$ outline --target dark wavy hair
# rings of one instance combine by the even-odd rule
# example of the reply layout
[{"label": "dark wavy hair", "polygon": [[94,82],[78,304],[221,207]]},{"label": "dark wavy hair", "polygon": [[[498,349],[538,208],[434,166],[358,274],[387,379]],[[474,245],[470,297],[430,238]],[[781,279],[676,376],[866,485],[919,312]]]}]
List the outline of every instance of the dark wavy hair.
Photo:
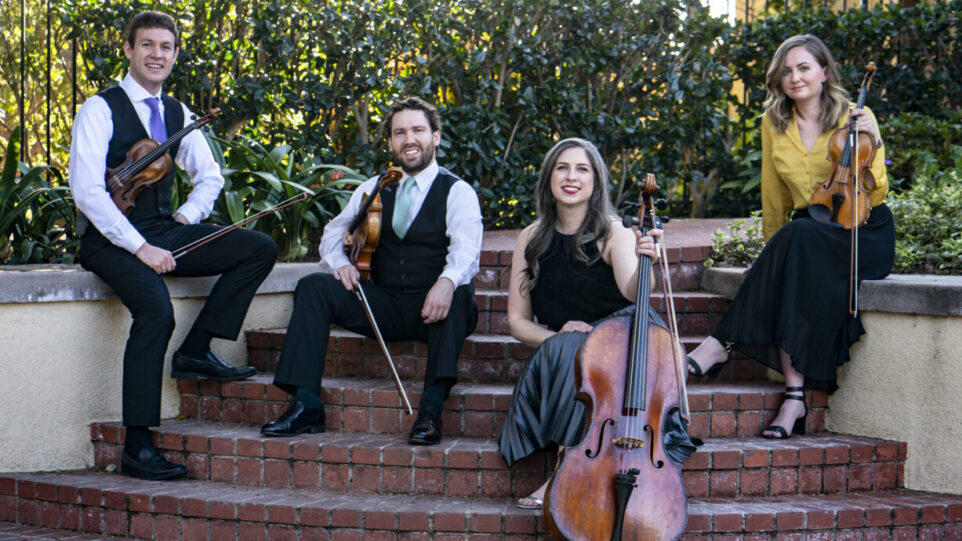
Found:
[{"label": "dark wavy hair", "polygon": [[[521,289],[523,292],[531,289],[537,281],[540,270],[539,260],[549,249],[556,233],[555,226],[557,219],[556,201],[551,190],[551,176],[558,159],[562,152],[571,148],[582,148],[586,153],[594,174],[593,192],[588,203],[588,209],[584,220],[576,232],[572,248],[572,254],[576,260],[592,264],[600,258],[607,240],[610,229],[610,220],[617,218],[609,197],[609,176],[607,168],[597,148],[589,141],[578,138],[568,138],[559,142],[546,154],[541,167],[539,179],[535,189],[535,199],[537,218],[525,249],[524,255],[527,265],[526,280]],[[602,249],[593,257],[589,258],[583,248],[588,242],[602,242]]]},{"label": "dark wavy hair", "polygon": [[437,132],[441,130],[442,126],[439,114],[435,106],[420,98],[415,96],[410,96],[394,103],[378,128],[378,132],[382,141],[390,138],[391,124],[396,113],[406,110],[417,110],[423,112],[427,119],[432,132]]},{"label": "dark wavy hair", "polygon": [[142,28],[160,28],[168,30],[175,36],[175,48],[180,49],[180,34],[173,18],[169,15],[165,13],[154,11],[145,11],[136,15],[129,21],[126,31],[126,41],[131,47],[135,47],[136,32]]}]

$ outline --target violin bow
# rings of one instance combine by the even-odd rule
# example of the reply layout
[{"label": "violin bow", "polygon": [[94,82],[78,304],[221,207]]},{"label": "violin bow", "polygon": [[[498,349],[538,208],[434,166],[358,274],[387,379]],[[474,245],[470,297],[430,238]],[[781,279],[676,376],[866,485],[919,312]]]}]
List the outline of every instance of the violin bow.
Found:
[{"label": "violin bow", "polygon": [[363,308],[370,325],[374,331],[375,336],[379,344],[391,373],[400,398],[407,414],[412,416],[413,410],[400,379],[395,365],[377,324],[374,316],[359,280],[355,284],[355,294],[359,300]]},{"label": "violin bow", "polygon": [[247,224],[263,217],[278,210],[285,208],[299,202],[307,200],[310,196],[306,191],[301,193],[258,213],[212,233],[178,248],[171,252],[175,260],[202,246]]},{"label": "violin bow", "polygon": [[[383,337],[359,280],[356,280],[354,292],[364,310],[366,316],[377,340],[391,374],[398,393],[407,414],[412,416],[413,410],[385,341]],[[342,240],[346,248],[354,244],[353,232],[367,219],[367,211],[370,205],[383,187],[395,183],[403,177],[403,171],[396,167],[390,167],[378,180],[371,194],[364,199],[357,214],[344,234]],[[352,264],[357,264],[356,257],[351,255]]]}]

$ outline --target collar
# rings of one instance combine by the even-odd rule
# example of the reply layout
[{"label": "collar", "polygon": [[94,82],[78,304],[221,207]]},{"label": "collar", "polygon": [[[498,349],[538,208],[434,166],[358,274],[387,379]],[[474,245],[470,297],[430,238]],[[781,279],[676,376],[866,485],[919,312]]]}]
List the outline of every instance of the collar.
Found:
[{"label": "collar", "polygon": [[137,103],[152,97],[160,98],[162,94],[162,91],[156,95],[151,94],[134,79],[128,71],[128,73],[121,82],[119,86],[125,91],[132,102]]},{"label": "collar", "polygon": [[[414,178],[419,190],[423,192],[429,188],[439,173],[439,166],[435,158],[429,165],[412,177]],[[402,185],[403,183],[405,179],[402,179]]]}]

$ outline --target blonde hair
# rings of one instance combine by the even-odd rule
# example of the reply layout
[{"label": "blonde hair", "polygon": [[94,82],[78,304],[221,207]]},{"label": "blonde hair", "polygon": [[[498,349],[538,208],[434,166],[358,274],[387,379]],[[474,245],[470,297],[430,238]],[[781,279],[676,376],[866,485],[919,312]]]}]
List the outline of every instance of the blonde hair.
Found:
[{"label": "blonde hair", "polygon": [[785,95],[781,82],[788,52],[797,47],[804,47],[827,73],[827,79],[823,85],[820,100],[819,125],[823,133],[832,130],[837,127],[839,120],[849,107],[849,94],[841,85],[837,65],[825,44],[818,38],[810,34],[792,36],[785,40],[776,50],[766,74],[766,84],[768,95],[763,105],[765,112],[772,124],[780,133],[784,133],[791,120],[794,101]]}]

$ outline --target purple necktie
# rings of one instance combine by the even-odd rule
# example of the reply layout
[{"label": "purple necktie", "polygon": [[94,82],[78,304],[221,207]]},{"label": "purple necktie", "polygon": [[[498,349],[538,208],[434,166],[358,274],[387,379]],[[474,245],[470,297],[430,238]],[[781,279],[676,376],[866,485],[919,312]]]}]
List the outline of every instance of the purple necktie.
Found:
[{"label": "purple necktie", "polygon": [[159,98],[150,97],[145,100],[151,111],[149,122],[151,134],[151,138],[160,143],[162,143],[167,140],[167,135],[165,126],[159,110]]}]

